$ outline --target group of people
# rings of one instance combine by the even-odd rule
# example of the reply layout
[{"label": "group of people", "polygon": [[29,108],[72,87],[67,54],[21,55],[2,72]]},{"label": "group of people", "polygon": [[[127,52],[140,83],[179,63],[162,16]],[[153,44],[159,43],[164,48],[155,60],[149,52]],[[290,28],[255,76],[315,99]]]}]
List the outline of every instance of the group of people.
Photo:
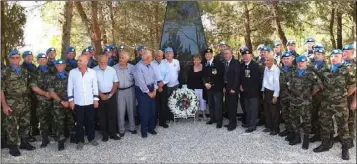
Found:
[{"label": "group of people", "polygon": [[[180,62],[174,58],[174,50],[170,47],[152,52],[143,46],[136,46],[137,57],[132,61],[123,46],[115,47],[110,45],[105,47],[103,54],[97,55],[91,46],[84,49],[76,61],[76,49],[70,46],[66,52],[65,59],[56,59],[56,50],[50,47],[46,53],[41,53],[36,56],[38,67],[32,63],[33,55],[31,51],[22,52],[23,64],[18,50],[12,50],[8,55],[10,65],[1,67],[1,98],[3,118],[2,131],[6,133],[4,137],[11,155],[16,156],[22,155],[18,149],[35,150],[30,143],[38,126],[42,139],[41,148],[46,147],[50,141],[48,138],[51,132],[58,143],[58,150],[63,150],[66,139],[70,138],[78,150],[83,149],[85,134],[91,146],[99,145],[95,138],[95,126],[99,124],[102,135],[102,141],[105,142],[109,139],[118,140],[128,132],[136,134],[136,122],[140,122],[140,130],[142,138],[157,134],[155,129],[157,125],[166,128],[170,126],[166,123],[174,117],[168,106],[168,97],[182,85],[179,80]],[[310,142],[323,141],[313,152],[329,151],[336,139],[342,143],[342,159],[349,160],[348,150],[354,146],[356,110],[355,60],[353,56],[355,48],[351,45],[344,46],[342,50],[338,49],[331,50],[329,58],[322,44],[315,43],[314,38],[307,38],[305,44],[308,50],[302,55],[296,54],[294,40],[287,41],[287,51],[281,52],[281,41],[274,42],[273,53],[268,45],[259,45],[257,50],[259,54],[257,58],[252,55],[252,51],[246,45],[239,48],[240,58],[234,57],[232,49],[224,42],[219,43],[220,54],[214,56],[213,49],[207,48],[204,53],[193,56],[193,64],[188,71],[187,87],[193,90],[199,101],[199,109],[196,113],[197,117],[202,116],[205,121],[209,112],[208,125],[215,124],[217,128],[225,127],[229,132],[237,128],[237,109],[239,100],[243,110],[243,116],[239,119],[248,134],[255,131],[257,126],[264,125],[264,131],[274,135],[285,136],[290,145],[302,144],[302,149],[308,149]],[[334,138],[333,116],[338,128],[338,137]],[[223,125],[224,116],[230,121],[227,125]],[[285,131],[280,131],[280,123],[284,123]],[[126,129],[126,115],[128,119],[128,129]],[[303,140],[300,133],[301,126],[303,130]],[[310,134],[315,134],[310,139]]]}]

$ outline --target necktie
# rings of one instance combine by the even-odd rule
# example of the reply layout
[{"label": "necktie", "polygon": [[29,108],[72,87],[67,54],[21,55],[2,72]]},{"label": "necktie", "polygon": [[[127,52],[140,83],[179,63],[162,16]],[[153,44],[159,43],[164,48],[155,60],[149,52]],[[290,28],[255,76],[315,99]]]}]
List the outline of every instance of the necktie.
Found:
[{"label": "necktie", "polygon": [[228,61],[226,61],[225,64],[225,69],[224,80],[226,84],[227,82],[227,77],[229,65]]},{"label": "necktie", "polygon": [[58,72],[58,76],[62,79],[65,78],[65,72]]},{"label": "necktie", "polygon": [[334,72],[336,72],[338,68],[341,64],[335,64],[333,65],[332,66],[331,71]]},{"label": "necktie", "polygon": [[305,70],[304,69],[302,70],[298,69],[297,71],[296,69],[296,73],[298,76],[302,76]]},{"label": "necktie", "polygon": [[289,67],[287,66],[283,66],[282,68],[283,72],[289,71],[288,70]]},{"label": "necktie", "polygon": [[18,67],[20,66],[15,67],[12,65],[9,66],[15,71],[17,76],[19,76],[21,71],[21,67]]}]

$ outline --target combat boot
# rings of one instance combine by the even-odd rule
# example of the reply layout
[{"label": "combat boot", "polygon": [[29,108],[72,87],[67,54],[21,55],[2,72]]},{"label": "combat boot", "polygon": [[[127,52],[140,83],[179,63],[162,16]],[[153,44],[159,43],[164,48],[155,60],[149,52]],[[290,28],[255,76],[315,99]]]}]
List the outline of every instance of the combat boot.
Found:
[{"label": "combat boot", "polygon": [[42,142],[40,146],[42,148],[48,147],[47,146],[50,142],[48,136],[49,135],[44,134],[43,136],[42,134]]},{"label": "combat boot", "polygon": [[[329,149],[331,149],[332,148],[334,144],[334,140],[329,140],[328,145],[329,145]],[[330,134],[330,139],[333,139],[334,137],[333,138],[334,134],[332,131]]]},{"label": "combat boot", "polygon": [[347,144],[346,143],[342,145],[342,159],[345,160],[349,160],[350,156],[349,158],[349,149]]},{"label": "combat boot", "polygon": [[300,134],[296,134],[294,138],[289,142],[289,145],[295,145],[301,143],[301,138]]},{"label": "combat boot", "polygon": [[314,149],[312,150],[317,153],[320,152],[329,151],[331,147],[330,146],[330,142],[334,143],[333,142],[330,138],[329,140],[323,140],[321,144],[322,145],[320,145]]},{"label": "combat boot", "polygon": [[58,143],[58,151],[60,151],[64,150],[64,147],[65,139],[61,140],[59,140]]},{"label": "combat boot", "polygon": [[21,139],[20,148],[21,149],[30,150],[32,150],[37,149],[29,143],[27,139]]},{"label": "combat boot", "polygon": [[76,138],[76,134],[71,132],[70,135],[70,143],[77,143]]},{"label": "combat boot", "polygon": [[309,142],[313,143],[317,141],[322,141],[320,134],[315,134],[314,136],[309,139]]},{"label": "combat boot", "polygon": [[294,139],[295,136],[294,133],[290,132],[285,139],[285,141],[289,141],[289,142]]},{"label": "combat boot", "polygon": [[333,138],[333,141],[334,143],[341,142],[341,139],[338,134],[337,136]]},{"label": "combat boot", "polygon": [[9,154],[12,156],[20,156],[21,154],[17,146],[18,145],[9,145]]},{"label": "combat boot", "polygon": [[348,141],[348,149],[349,149],[354,147],[354,143],[353,138],[350,138]]},{"label": "combat boot", "polygon": [[305,134],[303,140],[302,148],[306,150],[309,148],[309,135]]}]

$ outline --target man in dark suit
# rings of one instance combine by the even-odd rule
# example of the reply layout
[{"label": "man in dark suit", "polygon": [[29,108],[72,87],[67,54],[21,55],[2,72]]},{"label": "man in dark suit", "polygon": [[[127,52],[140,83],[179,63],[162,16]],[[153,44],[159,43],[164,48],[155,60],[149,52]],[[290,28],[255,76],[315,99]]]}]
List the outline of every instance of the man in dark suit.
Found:
[{"label": "man in dark suit", "polygon": [[228,125],[224,125],[226,126],[228,131],[231,131],[235,129],[237,125],[237,117],[236,119],[238,100],[238,95],[240,83],[240,64],[237,60],[233,58],[232,51],[229,49],[227,49],[223,51],[225,61],[224,62],[224,76],[223,74],[224,86],[223,91],[225,95],[225,107],[227,111],[228,115],[229,123]]},{"label": "man in dark suit", "polygon": [[258,111],[259,99],[260,91],[260,87],[259,82],[260,84],[259,66],[256,62],[252,60],[252,55],[248,48],[249,47],[243,46],[240,48],[240,52],[243,57],[243,62],[241,65],[241,82],[240,91],[243,92],[244,98],[245,110],[244,108],[245,114],[245,116],[246,124],[242,126],[249,128],[245,131],[248,133],[252,132],[256,130]]},{"label": "man in dark suit", "polygon": [[223,73],[224,69],[222,63],[218,60],[213,58],[213,53],[212,49],[207,49],[205,52],[205,62],[202,64],[204,65],[203,72],[203,79],[207,93],[207,98],[209,106],[210,116],[210,120],[206,123],[210,125],[210,124],[217,123],[216,127],[218,128],[222,128],[222,124],[223,120],[222,113],[223,91]]}]

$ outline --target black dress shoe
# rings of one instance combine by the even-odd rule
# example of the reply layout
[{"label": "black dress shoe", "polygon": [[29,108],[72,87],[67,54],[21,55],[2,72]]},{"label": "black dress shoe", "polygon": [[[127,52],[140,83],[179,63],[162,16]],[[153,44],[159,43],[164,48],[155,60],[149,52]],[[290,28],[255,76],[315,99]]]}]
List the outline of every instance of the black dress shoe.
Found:
[{"label": "black dress shoe", "polygon": [[169,127],[168,124],[164,123],[165,124],[160,124],[158,125],[164,128],[168,128]]},{"label": "black dress shoe", "polygon": [[256,130],[257,129],[251,128],[249,128],[245,130],[246,133],[250,133]]},{"label": "black dress shoe", "polygon": [[236,126],[232,126],[227,128],[228,131],[232,131],[236,129]]},{"label": "black dress shoe", "polygon": [[218,128],[222,128],[222,124],[218,124],[217,123],[216,128],[220,129]]},{"label": "black dress shoe", "polygon": [[150,131],[147,132],[153,135],[156,135],[158,133],[154,130]]},{"label": "black dress shoe", "polygon": [[272,131],[271,130],[270,135],[277,135],[279,133],[276,131]]},{"label": "black dress shoe", "polygon": [[111,139],[116,140],[120,140],[121,138],[120,137],[116,135],[114,135],[110,136]]},{"label": "black dress shoe", "polygon": [[30,135],[28,138],[28,142],[36,142],[37,140],[35,137]]},{"label": "black dress shoe", "polygon": [[224,127],[229,128],[231,126],[228,124],[226,125],[224,125]]},{"label": "black dress shoe", "polygon": [[147,138],[147,134],[142,134],[142,138]]},{"label": "black dress shoe", "polygon": [[241,126],[245,128],[246,128],[250,127],[246,124],[242,124]]},{"label": "black dress shoe", "polygon": [[125,133],[119,133],[120,138],[121,137],[124,137]]},{"label": "black dress shoe", "polygon": [[265,132],[271,132],[271,129],[266,128],[262,131]]},{"label": "black dress shoe", "polygon": [[129,132],[131,132],[133,134],[137,134],[137,131],[135,130],[131,131],[130,129]]},{"label": "black dress shoe", "polygon": [[10,155],[15,156],[20,156],[21,154],[17,146],[15,145],[11,145],[9,149],[9,151]]},{"label": "black dress shoe", "polygon": [[103,142],[107,142],[109,140],[108,137],[109,136],[103,136],[102,140]]},{"label": "black dress shoe", "polygon": [[209,125],[210,125],[216,122],[213,122],[215,121],[209,120],[209,121],[205,123]]}]

